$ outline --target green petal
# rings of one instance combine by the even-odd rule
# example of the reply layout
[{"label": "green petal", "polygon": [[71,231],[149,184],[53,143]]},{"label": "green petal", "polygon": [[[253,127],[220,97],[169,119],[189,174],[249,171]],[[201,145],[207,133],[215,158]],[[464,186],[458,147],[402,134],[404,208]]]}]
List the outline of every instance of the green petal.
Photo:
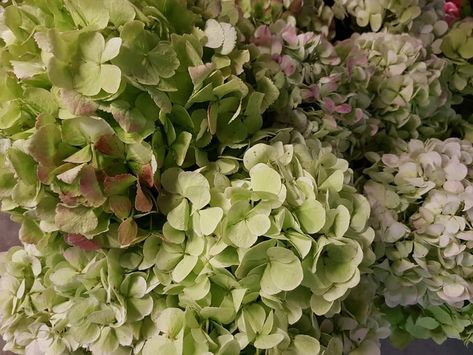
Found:
[{"label": "green petal", "polygon": [[310,234],[313,234],[319,231],[324,226],[326,218],[326,213],[324,208],[322,204],[318,201],[314,199],[307,199],[300,207],[296,208],[295,213],[304,231]]}]

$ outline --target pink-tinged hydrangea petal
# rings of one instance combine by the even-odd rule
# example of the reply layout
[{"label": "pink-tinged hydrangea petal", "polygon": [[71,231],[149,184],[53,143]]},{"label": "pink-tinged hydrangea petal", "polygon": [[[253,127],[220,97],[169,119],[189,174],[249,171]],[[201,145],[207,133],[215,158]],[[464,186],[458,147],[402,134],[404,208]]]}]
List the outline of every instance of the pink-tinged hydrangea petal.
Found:
[{"label": "pink-tinged hydrangea petal", "polygon": [[462,164],[455,158],[455,159],[450,160],[444,168],[444,172],[445,171],[447,175],[446,176],[448,180],[455,180],[459,181],[465,179],[468,173],[468,170],[466,166]]},{"label": "pink-tinged hydrangea petal", "polygon": [[352,111],[352,107],[348,104],[342,104],[335,107],[335,112],[339,113],[344,114],[350,113]]},{"label": "pink-tinged hydrangea petal", "polygon": [[83,235],[79,234],[68,234],[66,237],[66,241],[69,245],[78,247],[79,248],[83,250],[90,251],[92,251],[100,249],[101,247],[96,241],[88,239]]},{"label": "pink-tinged hydrangea petal", "polygon": [[265,25],[263,25],[258,27],[255,31],[254,36],[254,43],[257,45],[265,46],[270,47],[272,42],[272,35],[271,31],[269,27]]},{"label": "pink-tinged hydrangea petal", "polygon": [[290,57],[286,55],[283,55],[281,59],[280,64],[282,71],[288,76],[290,76],[294,74],[297,68],[297,64],[295,60]]},{"label": "pink-tinged hydrangea petal", "polygon": [[323,102],[323,106],[324,110],[328,111],[329,113],[333,113],[335,110],[335,104],[333,100],[331,99],[332,98],[326,97]]},{"label": "pink-tinged hydrangea petal", "polygon": [[293,48],[291,49],[297,48],[298,44],[298,38],[296,30],[293,26],[289,25],[284,28],[284,29],[281,35],[281,36],[287,44],[289,48]]}]

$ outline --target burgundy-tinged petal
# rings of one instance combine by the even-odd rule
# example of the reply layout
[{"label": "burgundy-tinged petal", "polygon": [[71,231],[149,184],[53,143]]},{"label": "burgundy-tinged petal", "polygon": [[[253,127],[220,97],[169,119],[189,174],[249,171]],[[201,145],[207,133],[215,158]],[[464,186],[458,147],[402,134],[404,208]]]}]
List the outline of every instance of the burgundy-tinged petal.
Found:
[{"label": "burgundy-tinged petal", "polygon": [[137,190],[137,193],[135,199],[135,209],[141,212],[148,212],[152,210],[153,204],[151,200],[148,197],[143,191],[140,183],[138,181],[136,186]]},{"label": "burgundy-tinged petal", "polygon": [[66,241],[69,245],[77,247],[83,250],[90,251],[92,251],[100,249],[101,247],[96,241],[88,239],[84,236],[80,234],[69,234],[65,237]]}]

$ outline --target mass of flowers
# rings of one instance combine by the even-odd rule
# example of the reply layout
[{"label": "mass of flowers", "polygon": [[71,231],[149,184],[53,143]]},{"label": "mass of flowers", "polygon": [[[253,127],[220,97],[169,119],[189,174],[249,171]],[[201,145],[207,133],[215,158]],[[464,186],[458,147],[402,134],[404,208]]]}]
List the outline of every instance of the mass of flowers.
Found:
[{"label": "mass of flowers", "polygon": [[0,331],[7,350],[18,354],[211,355],[263,354],[272,355],[380,355],[380,340],[387,338],[401,348],[414,339],[431,339],[440,343],[451,337],[473,343],[473,38],[472,4],[468,1],[420,0],[22,0],[1,2],[0,9],[0,210],[20,225],[20,245],[0,254]]}]

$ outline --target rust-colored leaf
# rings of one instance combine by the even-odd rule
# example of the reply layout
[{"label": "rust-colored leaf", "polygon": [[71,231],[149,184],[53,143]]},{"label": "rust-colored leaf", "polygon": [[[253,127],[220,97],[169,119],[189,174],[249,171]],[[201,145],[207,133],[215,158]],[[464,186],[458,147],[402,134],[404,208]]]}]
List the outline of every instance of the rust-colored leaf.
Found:
[{"label": "rust-colored leaf", "polygon": [[124,144],[120,141],[118,137],[114,135],[102,135],[99,139],[95,145],[95,149],[100,152],[106,155],[118,158],[124,157]]},{"label": "rust-colored leaf", "polygon": [[130,174],[120,174],[118,175],[105,177],[104,182],[104,190],[106,195],[108,196],[126,194],[128,191],[129,187],[133,185],[136,180],[136,177]]},{"label": "rust-colored leaf", "polygon": [[135,209],[141,212],[148,212],[152,210],[153,204],[149,197],[143,192],[141,185],[138,181],[137,183],[137,193],[135,199]]},{"label": "rust-colored leaf", "polygon": [[154,176],[152,167],[150,163],[149,164],[143,165],[140,170],[139,176],[140,182],[141,182],[150,188],[154,185]]},{"label": "rust-colored leaf", "polygon": [[95,173],[95,169],[90,165],[85,165],[82,169],[80,173],[80,190],[82,195],[94,206],[100,206],[105,202],[105,198],[102,191],[98,181]]},{"label": "rust-colored leaf", "polygon": [[127,219],[123,221],[120,225],[118,229],[118,236],[119,242],[122,247],[125,247],[131,245],[136,240],[138,232],[138,227],[136,223],[133,218],[127,218]]},{"label": "rust-colored leaf", "polygon": [[72,246],[75,246],[83,250],[90,251],[92,251],[100,249],[101,247],[96,241],[88,239],[83,235],[81,234],[68,234],[65,239],[68,244]]},{"label": "rust-colored leaf", "polygon": [[127,196],[115,195],[116,196],[111,196],[109,199],[109,206],[112,212],[117,216],[122,219],[128,218],[130,215],[132,207],[132,204],[130,200]]}]

